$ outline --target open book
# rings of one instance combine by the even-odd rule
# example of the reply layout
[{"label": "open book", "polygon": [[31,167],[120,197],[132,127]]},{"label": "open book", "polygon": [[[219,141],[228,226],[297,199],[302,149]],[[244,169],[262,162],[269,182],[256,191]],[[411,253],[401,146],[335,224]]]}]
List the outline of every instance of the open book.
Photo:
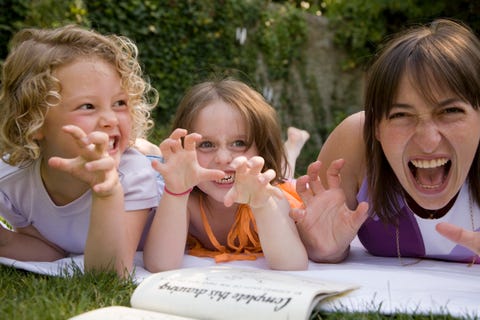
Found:
[{"label": "open book", "polygon": [[309,319],[312,312],[317,308],[323,299],[346,293],[358,287],[351,284],[325,281],[321,281],[290,273],[269,270],[213,266],[215,267],[187,268],[153,274],[144,280],[135,290],[130,300],[132,308],[124,307],[109,307],[91,311],[72,318],[76,320],[132,318],[139,319],[227,319],[231,320],[240,319]]}]

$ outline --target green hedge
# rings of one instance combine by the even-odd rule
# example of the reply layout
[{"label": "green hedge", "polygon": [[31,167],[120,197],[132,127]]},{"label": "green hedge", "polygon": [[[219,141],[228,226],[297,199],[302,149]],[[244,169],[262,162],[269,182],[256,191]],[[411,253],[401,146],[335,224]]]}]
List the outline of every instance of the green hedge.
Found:
[{"label": "green hedge", "polygon": [[[407,0],[403,1],[381,0],[312,0],[308,1],[290,0],[101,0],[0,0],[0,62],[8,53],[8,41],[15,32],[24,27],[54,27],[70,23],[76,23],[106,33],[123,34],[133,39],[139,47],[141,63],[152,84],[160,93],[159,105],[155,112],[156,127],[151,137],[154,142],[159,142],[168,132],[171,119],[180,98],[188,87],[212,74],[225,73],[234,74],[262,92],[265,80],[257,76],[257,60],[260,54],[267,66],[269,81],[290,82],[289,68],[293,64],[302,65],[302,48],[307,38],[307,28],[304,16],[305,12],[326,16],[335,34],[335,43],[349,54],[343,65],[346,70],[363,66],[377,50],[379,43],[385,36],[412,24],[427,22],[436,17],[448,17],[463,20],[476,31],[480,31],[480,2],[465,0]],[[295,99],[282,96],[274,107],[283,115],[298,110]],[[317,132],[322,142],[332,128],[319,122]],[[241,44],[236,37],[237,28],[244,28],[248,31],[245,43]],[[309,103],[314,109],[322,110],[321,103],[313,98]],[[311,150],[305,150],[301,153],[314,154],[318,152],[319,145],[311,145]],[[300,115],[280,119],[303,119]],[[306,167],[302,164],[297,172],[304,172]],[[337,121],[343,120],[344,115],[341,111]],[[301,123],[283,123],[284,127]]]},{"label": "green hedge", "polygon": [[[152,84],[160,93],[159,107],[155,110],[156,129],[153,140],[158,140],[165,134],[180,98],[189,86],[214,74],[226,73],[235,75],[261,91],[261,85],[255,78],[257,53],[262,51],[271,74],[271,80],[288,78],[288,68],[292,61],[299,58],[299,52],[292,50],[306,40],[306,28],[300,11],[287,3],[282,6],[270,6],[270,1],[255,0],[249,1],[228,0],[218,1],[209,0],[171,1],[123,0],[80,0],[60,1],[51,0],[25,1],[11,1],[0,0],[3,9],[0,18],[0,28],[8,32],[2,32],[2,41],[4,45],[15,31],[26,26],[50,27],[68,23],[76,23],[93,28],[103,33],[123,34],[133,39],[139,47],[140,59],[146,73],[150,78]],[[236,38],[237,28],[245,28],[247,32],[246,42],[242,45]],[[5,44],[1,53],[3,59],[7,53]]]},{"label": "green hedge", "polygon": [[468,0],[405,0],[401,1],[389,0],[322,0],[325,13],[336,33],[336,43],[349,53],[349,58],[343,66],[348,69],[366,65],[370,58],[377,50],[380,42],[389,35],[403,29],[419,24],[427,23],[436,18],[450,18],[462,21],[468,25],[478,34],[480,33],[480,2]]}]

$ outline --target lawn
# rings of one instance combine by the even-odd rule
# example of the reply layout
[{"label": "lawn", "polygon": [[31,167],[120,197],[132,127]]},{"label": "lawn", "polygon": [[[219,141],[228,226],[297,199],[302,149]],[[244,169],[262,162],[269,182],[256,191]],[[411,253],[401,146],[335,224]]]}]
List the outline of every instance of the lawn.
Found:
[{"label": "lawn", "polygon": [[[130,297],[136,285],[131,279],[121,280],[113,273],[89,274],[82,274],[79,270],[75,270],[71,276],[59,277],[40,275],[0,265],[0,319],[4,320],[13,319],[40,319],[44,320],[53,319],[65,319],[96,308],[115,305],[129,306]],[[357,313],[324,313],[311,316],[310,320],[333,319],[366,319],[370,320],[377,319],[457,319],[449,316],[424,315],[424,316],[403,314],[393,315],[384,315],[376,313],[361,314]]]}]

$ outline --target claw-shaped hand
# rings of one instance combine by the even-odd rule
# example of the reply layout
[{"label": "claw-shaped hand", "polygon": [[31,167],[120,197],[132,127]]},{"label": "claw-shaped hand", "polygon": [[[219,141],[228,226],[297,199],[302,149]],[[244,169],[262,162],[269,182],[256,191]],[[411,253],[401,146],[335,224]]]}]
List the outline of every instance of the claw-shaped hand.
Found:
[{"label": "claw-shaped hand", "polygon": [[72,136],[79,147],[80,152],[77,157],[69,159],[58,157],[51,157],[48,162],[51,167],[62,170],[89,184],[95,193],[99,196],[109,196],[118,182],[117,162],[107,153],[109,138],[105,132],[94,131],[87,135],[81,128],[73,125],[68,125],[63,127],[64,131]]},{"label": "claw-shaped hand", "polygon": [[276,174],[274,170],[270,169],[262,173],[261,171],[264,165],[264,159],[259,156],[255,156],[249,159],[243,156],[241,156],[234,159],[231,163],[232,168],[235,169],[235,180],[234,185],[225,196],[224,201],[225,206],[229,207],[234,203],[242,203],[250,205],[251,208],[256,208],[264,206],[270,197],[275,196],[273,197],[281,198],[283,194],[281,190],[271,185],[270,182],[275,178]]},{"label": "claw-shaped hand", "polygon": [[368,203],[361,202],[353,212],[347,207],[345,194],[340,185],[340,172],[345,162],[341,159],[332,162],[327,171],[327,181],[328,189],[324,188],[319,176],[321,162],[317,161],[309,165],[307,174],[297,179],[296,188],[304,203],[305,209],[291,209],[290,216],[296,221],[299,232],[312,260],[326,262],[338,262],[344,258],[351,242],[355,237],[360,227],[367,218]]},{"label": "claw-shaped hand", "polygon": [[225,173],[221,170],[207,169],[200,166],[197,160],[196,147],[196,142],[201,139],[201,135],[196,133],[187,134],[187,129],[176,128],[168,138],[161,142],[159,147],[164,158],[164,162],[154,161],[152,163],[153,168],[159,172],[165,178],[165,184],[172,193],[181,193],[195,186],[202,181],[211,181],[220,179],[224,177]]}]

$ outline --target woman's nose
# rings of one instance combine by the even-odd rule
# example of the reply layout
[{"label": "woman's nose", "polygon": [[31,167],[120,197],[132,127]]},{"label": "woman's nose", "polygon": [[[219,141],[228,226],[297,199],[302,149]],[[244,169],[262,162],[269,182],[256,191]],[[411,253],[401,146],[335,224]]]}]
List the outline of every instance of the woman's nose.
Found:
[{"label": "woman's nose", "polygon": [[414,139],[417,144],[424,152],[429,153],[434,152],[438,146],[442,138],[441,132],[437,124],[433,120],[429,119],[430,120],[420,120],[416,126],[415,135]]}]

